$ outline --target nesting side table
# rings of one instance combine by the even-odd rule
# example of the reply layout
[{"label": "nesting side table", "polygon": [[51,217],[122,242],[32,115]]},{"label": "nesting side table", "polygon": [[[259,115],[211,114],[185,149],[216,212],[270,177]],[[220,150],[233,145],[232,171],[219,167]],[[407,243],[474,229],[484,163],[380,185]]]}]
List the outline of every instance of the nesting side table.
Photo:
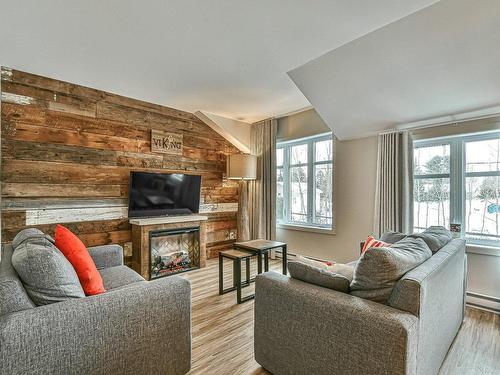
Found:
[{"label": "nesting side table", "polygon": [[[254,294],[242,297],[242,288],[247,286],[255,280],[250,278],[250,259],[258,255],[255,253],[235,249],[219,252],[219,295],[220,295],[237,290],[237,303],[239,304],[254,298]],[[223,261],[224,257],[233,261],[233,286],[224,289],[223,282]],[[241,263],[244,259],[246,263],[246,278],[245,282],[242,282],[241,277]]]},{"label": "nesting side table", "polygon": [[269,269],[269,251],[274,249],[281,248],[282,250],[282,271],[285,276],[287,273],[287,244],[282,242],[268,240],[258,239],[254,240],[240,242],[236,242],[234,245],[235,249],[248,251],[257,254],[258,262],[258,274],[262,273],[262,260],[264,260],[264,269],[266,273]]}]

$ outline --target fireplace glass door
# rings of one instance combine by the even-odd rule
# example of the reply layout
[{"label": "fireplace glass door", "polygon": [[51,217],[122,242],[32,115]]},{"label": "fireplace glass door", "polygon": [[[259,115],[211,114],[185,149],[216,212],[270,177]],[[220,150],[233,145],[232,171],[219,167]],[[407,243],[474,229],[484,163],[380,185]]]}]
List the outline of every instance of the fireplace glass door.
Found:
[{"label": "fireplace glass door", "polygon": [[161,277],[194,269],[199,267],[200,248],[199,227],[186,228],[156,231],[150,233],[150,279]]}]

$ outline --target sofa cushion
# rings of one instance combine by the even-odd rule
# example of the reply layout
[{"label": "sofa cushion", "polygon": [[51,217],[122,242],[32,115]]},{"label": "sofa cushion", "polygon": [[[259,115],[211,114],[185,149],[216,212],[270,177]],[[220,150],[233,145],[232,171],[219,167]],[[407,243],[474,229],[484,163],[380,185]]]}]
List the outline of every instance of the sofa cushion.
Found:
[{"label": "sofa cushion", "polygon": [[103,282],[95,264],[87,249],[80,239],[69,230],[63,226],[58,224],[56,227],[55,236],[55,245],[64,255],[72,265],[76,272],[83,289],[86,295],[96,295],[105,292]]},{"label": "sofa cushion", "polygon": [[2,247],[2,254],[0,262],[0,316],[14,312],[33,308],[35,305],[29,297],[23,285],[11,263],[13,249],[11,245],[6,245]]},{"label": "sofa cushion", "polygon": [[119,266],[111,267],[99,270],[99,272],[103,280],[106,291],[109,291],[114,289],[118,289],[140,281],[146,281],[143,277],[125,265]]},{"label": "sofa cushion", "polygon": [[296,255],[295,261],[303,263],[311,266],[323,269],[328,269],[328,266],[332,264],[331,262],[324,261],[320,261],[308,258],[301,255]]},{"label": "sofa cushion", "polygon": [[301,262],[292,261],[288,263],[288,267],[291,277],[305,282],[346,293],[349,293],[349,286],[350,282],[348,278],[339,274],[334,273],[327,270],[315,267]]},{"label": "sofa cushion", "polygon": [[35,305],[44,305],[85,296],[75,271],[70,263],[64,256],[52,243],[49,237],[38,231],[29,231],[31,232],[21,234],[22,240],[12,242],[17,245],[14,249],[12,257],[12,265],[19,276],[28,294]]},{"label": "sofa cushion", "polygon": [[345,277],[351,282],[353,278],[354,270],[355,266],[350,264],[334,263],[332,265],[327,268],[327,270],[334,273]]},{"label": "sofa cushion", "polygon": [[433,253],[437,252],[437,251],[443,247],[453,239],[452,235],[450,231],[445,228],[441,226],[431,226],[420,233],[416,233],[409,235],[414,238],[419,238],[423,239]]},{"label": "sofa cushion", "polygon": [[407,237],[407,235],[403,233],[392,231],[388,231],[384,233],[381,235],[380,240],[388,243],[393,244]]},{"label": "sofa cushion", "polygon": [[419,265],[432,256],[432,252],[423,240],[419,238],[408,237],[397,242],[390,247],[372,248],[368,249],[360,258],[356,266],[353,279],[350,285],[351,294],[363,298],[385,303],[391,293],[394,286],[402,276]]},{"label": "sofa cushion", "polygon": [[315,267],[329,271],[334,273],[339,274],[349,279],[349,281],[352,281],[354,270],[354,266],[352,265],[327,261],[319,261],[307,258],[300,255],[296,255],[296,261]]}]

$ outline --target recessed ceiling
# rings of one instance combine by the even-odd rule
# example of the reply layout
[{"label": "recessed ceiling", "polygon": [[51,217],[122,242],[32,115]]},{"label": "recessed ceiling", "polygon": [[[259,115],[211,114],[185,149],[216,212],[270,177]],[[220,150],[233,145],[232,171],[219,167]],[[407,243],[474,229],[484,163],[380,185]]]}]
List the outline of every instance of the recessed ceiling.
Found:
[{"label": "recessed ceiling", "polygon": [[437,0],[391,0],[257,1],[230,0],[220,1],[157,0],[151,1],[124,0],[46,1],[33,0],[5,1],[0,1],[0,64],[11,67],[193,112],[201,110],[249,122],[299,109],[309,105],[307,100],[288,77],[286,72],[346,43],[431,4]]},{"label": "recessed ceiling", "polygon": [[338,138],[343,139],[365,136],[406,123],[494,107],[500,105],[500,2],[496,0],[444,0],[342,46],[290,72],[290,76]]}]

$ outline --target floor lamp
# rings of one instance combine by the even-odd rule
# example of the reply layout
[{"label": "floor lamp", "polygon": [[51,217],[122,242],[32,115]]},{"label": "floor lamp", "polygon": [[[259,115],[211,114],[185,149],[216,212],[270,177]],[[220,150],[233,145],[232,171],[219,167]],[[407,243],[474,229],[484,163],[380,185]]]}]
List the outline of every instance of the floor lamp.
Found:
[{"label": "floor lamp", "polygon": [[239,180],[239,200],[238,205],[239,213],[237,217],[237,235],[238,241],[250,240],[250,223],[248,205],[248,180],[255,180],[257,172],[257,156],[246,154],[233,154],[228,156],[227,163],[227,178],[230,179]]}]

